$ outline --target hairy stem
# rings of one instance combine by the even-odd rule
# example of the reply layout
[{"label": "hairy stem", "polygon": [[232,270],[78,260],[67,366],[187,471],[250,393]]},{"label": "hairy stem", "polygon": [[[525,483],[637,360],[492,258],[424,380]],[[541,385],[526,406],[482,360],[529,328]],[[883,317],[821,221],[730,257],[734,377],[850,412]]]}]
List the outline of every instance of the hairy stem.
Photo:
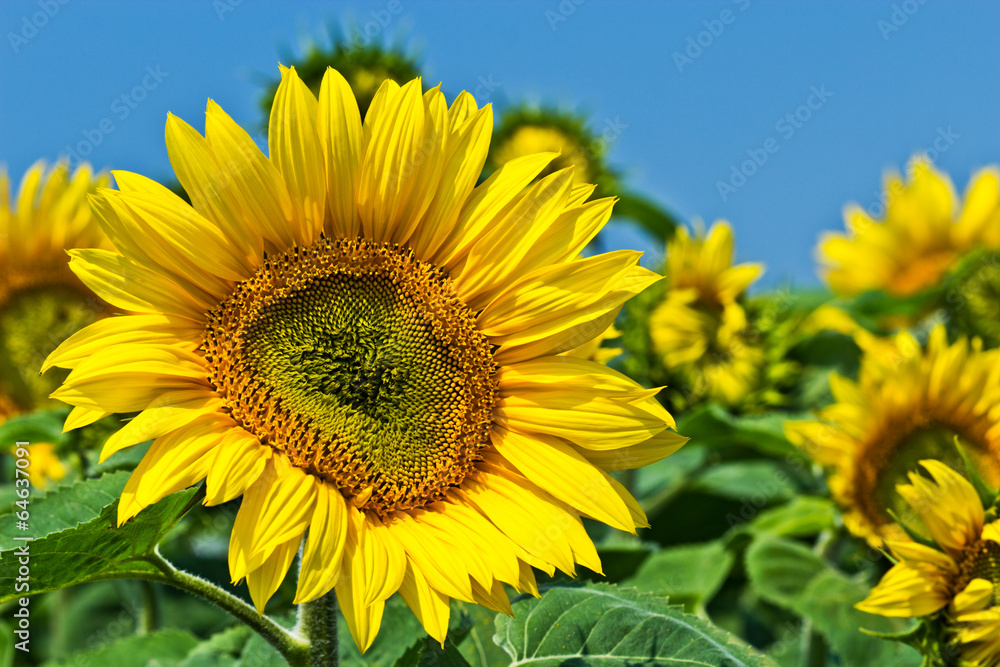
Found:
[{"label": "hairy stem", "polygon": [[338,607],[335,592],[331,591],[314,601],[299,605],[298,623],[295,630],[309,642],[310,664],[316,666],[335,666],[339,664],[337,624]]},{"label": "hairy stem", "polygon": [[158,568],[158,572],[139,575],[143,579],[170,585],[205,599],[231,614],[258,633],[276,649],[294,667],[312,667],[320,663],[314,663],[311,658],[309,644],[292,632],[282,627],[269,618],[260,614],[249,604],[207,581],[178,569],[161,555],[157,550],[147,559]]}]

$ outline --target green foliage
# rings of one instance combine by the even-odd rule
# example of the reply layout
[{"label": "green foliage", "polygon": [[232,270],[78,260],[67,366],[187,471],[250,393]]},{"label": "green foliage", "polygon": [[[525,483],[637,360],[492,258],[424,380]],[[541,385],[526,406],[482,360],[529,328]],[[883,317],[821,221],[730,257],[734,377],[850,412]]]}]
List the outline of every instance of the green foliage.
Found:
[{"label": "green foliage", "polygon": [[634,587],[637,591],[652,593],[669,599],[672,604],[683,604],[685,611],[703,614],[707,603],[718,591],[728,576],[735,561],[734,554],[730,552],[721,540],[695,545],[686,545],[662,549],[645,560],[634,576],[622,584]]},{"label": "green foliage", "polygon": [[[34,595],[89,581],[119,577],[139,578],[158,569],[150,561],[158,543],[197,500],[198,492],[193,488],[171,495],[145,510],[121,527],[116,528],[117,501],[103,507],[97,517],[75,526],[52,532],[27,543],[30,554],[30,590],[15,590],[18,577],[18,557],[12,547],[0,553],[0,603],[25,595]],[[84,513],[107,488],[92,491],[92,485],[110,485],[116,482],[103,478],[61,488],[49,501],[50,512],[59,517],[69,517],[73,511]],[[49,525],[58,526],[67,522],[64,518],[55,520]]]},{"label": "green foliage", "polygon": [[539,599],[525,599],[513,604],[515,618],[498,616],[496,640],[517,664],[538,667],[573,664],[599,664],[614,667],[639,664],[650,665],[714,665],[732,667],[764,666],[771,664],[764,656],[703,619],[684,613],[681,607],[670,604],[666,599],[621,587],[600,585],[590,588],[551,588]]},{"label": "green foliage", "polygon": [[783,538],[761,535],[751,544],[746,554],[746,568],[754,592],[769,602],[791,611],[808,620],[812,628],[826,639],[834,653],[846,664],[918,665],[919,657],[913,650],[900,644],[892,644],[859,632],[858,628],[865,627],[884,632],[900,632],[908,625],[904,621],[869,615],[854,608],[868,593],[869,587],[837,570],[806,546]]},{"label": "green foliage", "polygon": [[190,632],[174,629],[165,629],[152,634],[128,636],[106,645],[72,654],[64,661],[45,663],[44,667],[57,667],[61,665],[72,665],[80,667],[133,667],[140,665],[156,664],[162,667],[188,665],[185,659],[198,645],[198,639]]}]

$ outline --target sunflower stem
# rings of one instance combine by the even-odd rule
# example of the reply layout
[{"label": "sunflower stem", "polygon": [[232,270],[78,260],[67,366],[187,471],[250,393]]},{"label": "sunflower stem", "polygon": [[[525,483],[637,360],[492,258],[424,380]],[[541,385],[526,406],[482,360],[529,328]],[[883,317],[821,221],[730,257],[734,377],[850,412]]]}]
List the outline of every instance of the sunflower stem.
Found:
[{"label": "sunflower stem", "polygon": [[231,614],[259,634],[279,652],[294,667],[315,665],[310,658],[310,646],[294,633],[282,627],[247,603],[217,586],[201,578],[178,569],[161,555],[157,549],[147,559],[160,571],[141,574],[137,578],[170,585],[207,600]]},{"label": "sunflower stem", "polygon": [[312,667],[335,666],[339,664],[338,638],[338,607],[335,592],[331,591],[316,600],[299,605],[296,632],[307,639],[309,643],[310,662],[306,663]]}]

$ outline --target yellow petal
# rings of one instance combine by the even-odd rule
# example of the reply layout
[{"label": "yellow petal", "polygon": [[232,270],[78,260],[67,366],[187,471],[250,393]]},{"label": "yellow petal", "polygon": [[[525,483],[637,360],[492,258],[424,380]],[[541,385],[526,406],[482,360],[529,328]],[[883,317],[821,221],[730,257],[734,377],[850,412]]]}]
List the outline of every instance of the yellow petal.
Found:
[{"label": "yellow petal", "polygon": [[244,212],[237,186],[229,172],[235,165],[223,167],[208,141],[191,126],[169,112],[166,127],[166,143],[169,159],[176,175],[196,211],[205,217],[216,222],[226,233],[231,242],[240,249],[249,266],[259,266],[263,253],[263,240],[260,230],[254,225],[255,221]]},{"label": "yellow petal", "polygon": [[870,613],[890,617],[901,617],[912,618],[926,616],[936,612],[946,606],[950,600],[948,581],[937,567],[924,563],[912,563],[904,561],[893,566],[871,592],[866,599],[856,605],[857,609]]},{"label": "yellow petal", "polygon": [[248,572],[255,569],[272,554],[275,548],[297,535],[301,535],[308,528],[315,503],[316,483],[314,478],[288,463],[284,456],[278,455],[269,459],[260,478],[246,490],[232,530],[229,557],[230,572],[233,581],[238,581]]},{"label": "yellow petal", "polygon": [[122,524],[144,508],[157,502],[164,497],[201,481],[207,473],[211,452],[221,439],[220,421],[215,416],[204,416],[164,436],[157,438],[130,477],[122,493],[118,508],[118,525]]},{"label": "yellow petal", "polygon": [[262,445],[256,437],[234,423],[226,432],[212,455],[206,481],[206,497],[204,503],[209,506],[221,504],[242,495],[261,475],[274,450],[267,446]]},{"label": "yellow petal", "polygon": [[317,114],[317,128],[323,155],[326,179],[326,187],[332,216],[330,233],[335,237],[352,238],[358,235],[360,227],[356,204],[361,165],[364,148],[361,118],[356,100],[350,87],[342,75],[332,68],[328,68],[321,84]]},{"label": "yellow petal", "polygon": [[310,245],[323,228],[327,197],[322,146],[317,140],[317,100],[292,67],[283,71],[271,110],[268,139],[271,159],[283,177],[290,197],[295,235],[298,245]]},{"label": "yellow petal", "polygon": [[563,441],[557,438],[542,435],[526,436],[508,431],[500,427],[494,427],[491,440],[498,452],[518,469],[523,475],[558,499],[591,517],[624,531],[634,532],[633,521],[628,508],[606,479],[605,475]]},{"label": "yellow petal", "polygon": [[150,269],[135,263],[116,253],[98,249],[74,249],[68,251],[71,258],[69,267],[85,285],[110,304],[129,311],[170,314],[196,321],[204,321],[204,314],[214,307],[213,301],[196,294],[190,294],[171,281]]},{"label": "yellow petal", "polygon": [[190,423],[202,415],[211,414],[222,414],[223,400],[217,395],[206,390],[192,389],[166,392],[157,398],[138,415],[127,422],[125,426],[111,436],[102,449],[99,462],[103,463],[110,455],[127,447],[158,437],[175,429]]},{"label": "yellow petal", "polygon": [[360,512],[352,507],[348,507],[348,532],[346,541],[341,575],[335,587],[338,602],[352,636],[359,650],[363,653],[370,647],[378,632],[384,609],[384,602],[379,601],[365,606],[363,599],[366,582],[366,573],[363,556],[358,551],[358,530],[363,519]]},{"label": "yellow petal", "polygon": [[391,239],[414,194],[414,187],[418,180],[415,175],[421,164],[420,151],[427,149],[423,145],[427,122],[419,78],[401,87],[398,94],[386,101],[384,110],[380,110],[374,118],[370,108],[365,121],[365,130],[371,132],[361,170],[358,198],[358,209],[365,237],[377,242]]},{"label": "yellow petal", "polygon": [[621,448],[604,450],[598,450],[576,447],[576,451],[593,464],[604,470],[612,472],[616,471],[640,468],[663,459],[677,451],[687,442],[688,438],[681,435],[672,430],[665,430],[652,437],[638,444]]},{"label": "yellow petal", "polygon": [[450,270],[460,261],[494,224],[494,220],[498,218],[514,203],[521,192],[557,155],[556,153],[543,153],[515,159],[508,162],[490,176],[486,181],[475,188],[463,207],[456,224],[446,240],[431,259],[436,264]]},{"label": "yellow petal", "polygon": [[897,490],[920,517],[937,544],[956,557],[967,547],[978,540],[983,528],[985,513],[980,499],[973,486],[962,476],[941,462],[932,460],[923,460],[919,463],[929,472],[934,481],[930,480],[917,473],[910,473],[910,485],[897,485]]},{"label": "yellow petal", "polygon": [[421,623],[427,633],[443,645],[446,638],[450,614],[450,598],[432,588],[420,571],[408,566],[399,593]]},{"label": "yellow petal", "polygon": [[263,615],[267,602],[279,588],[287,573],[297,553],[302,540],[302,535],[300,534],[279,545],[261,566],[247,573],[247,583],[250,595],[259,613]]},{"label": "yellow petal", "polygon": [[282,250],[294,245],[295,237],[293,230],[291,202],[285,182],[275,166],[265,157],[251,137],[216,104],[209,99],[206,115],[206,137],[229,184],[228,189],[252,228],[260,230],[264,238]]},{"label": "yellow petal", "polygon": [[127,343],[150,343],[175,346],[193,351],[198,345],[205,328],[189,320],[163,315],[134,315],[109,317],[97,321],[77,332],[61,343],[47,358],[41,369],[43,373],[53,366],[72,369],[96,352],[109,347]]},{"label": "yellow petal", "polygon": [[348,528],[347,507],[339,490],[321,482],[317,487],[316,504],[311,521],[302,560],[296,595],[294,602],[299,604],[319,598],[333,588],[339,579],[343,562]]},{"label": "yellow petal", "polygon": [[577,445],[590,449],[617,449],[645,441],[666,429],[669,425],[663,419],[647,410],[624,401],[594,396],[586,391],[569,387],[534,393],[529,397],[513,396],[500,398],[494,410],[494,423],[524,435],[540,433],[564,438]]}]

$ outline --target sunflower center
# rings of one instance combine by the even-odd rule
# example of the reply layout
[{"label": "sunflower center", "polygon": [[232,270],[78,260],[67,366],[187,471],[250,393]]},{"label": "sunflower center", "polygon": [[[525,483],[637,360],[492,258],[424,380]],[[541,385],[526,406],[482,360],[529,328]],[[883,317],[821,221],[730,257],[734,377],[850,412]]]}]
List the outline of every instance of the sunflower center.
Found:
[{"label": "sunflower center", "polygon": [[496,390],[492,353],[487,338],[476,329],[473,314],[456,296],[450,279],[437,268],[414,258],[412,251],[396,245],[324,238],[308,248],[296,248],[266,261],[255,276],[239,284],[231,297],[209,314],[203,353],[209,362],[211,382],[224,397],[232,417],[268,445],[286,454],[293,464],[332,483],[359,506],[381,514],[420,507],[440,499],[450,486],[460,483],[471,470],[488,438]]},{"label": "sunflower center", "polygon": [[889,520],[889,510],[909,529],[928,537],[927,529],[896,490],[896,485],[908,482],[908,473],[915,472],[922,474],[919,461],[926,459],[939,460],[958,472],[966,471],[966,465],[956,446],[956,439],[973,458],[981,449],[948,425],[933,423],[915,429],[901,438],[894,447],[885,448],[882,442],[879,447],[888,453],[883,460],[868,461],[860,473],[868,478],[874,489],[870,497],[874,498],[876,515]]},{"label": "sunflower center", "polygon": [[39,371],[46,356],[56,348],[61,341],[104,314],[103,304],[92,297],[88,300],[79,290],[60,284],[40,284],[10,293],[0,306],[0,394],[5,396],[10,405],[6,408],[0,407],[0,413],[6,410],[26,410],[49,403],[48,396],[65,378],[68,371],[54,372],[41,376]]},{"label": "sunflower center", "polygon": [[983,579],[995,584],[990,606],[997,606],[1000,602],[1000,545],[991,540],[980,540],[968,548],[959,566],[959,574],[956,583],[956,590],[961,591],[974,579]]}]

